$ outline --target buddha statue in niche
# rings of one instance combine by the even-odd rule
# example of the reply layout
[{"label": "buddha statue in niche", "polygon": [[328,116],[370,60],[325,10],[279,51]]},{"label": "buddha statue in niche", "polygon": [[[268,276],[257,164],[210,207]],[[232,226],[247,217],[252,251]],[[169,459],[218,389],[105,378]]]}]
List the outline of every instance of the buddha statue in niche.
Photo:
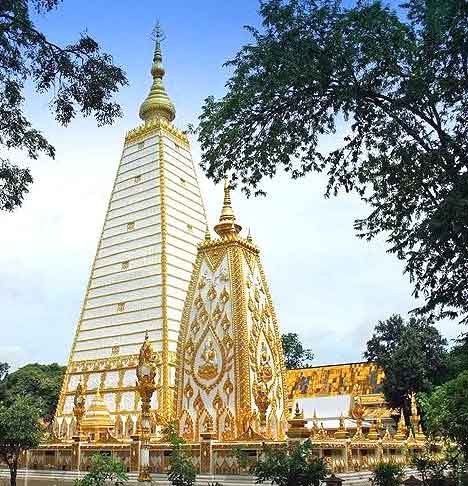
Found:
[{"label": "buddha statue in niche", "polygon": [[201,355],[203,362],[198,369],[198,373],[200,377],[206,380],[210,380],[215,378],[218,373],[217,354],[214,348],[212,340],[210,338],[205,342],[203,351]]}]

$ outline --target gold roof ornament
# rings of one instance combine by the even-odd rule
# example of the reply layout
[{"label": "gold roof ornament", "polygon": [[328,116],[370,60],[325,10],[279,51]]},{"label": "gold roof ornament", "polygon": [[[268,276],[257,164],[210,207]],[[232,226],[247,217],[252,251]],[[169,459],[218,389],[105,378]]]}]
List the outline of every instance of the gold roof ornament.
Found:
[{"label": "gold roof ornament", "polygon": [[219,223],[214,226],[214,229],[219,236],[223,239],[236,239],[242,228],[239,224],[236,223],[236,219],[231,205],[230,188],[227,179],[225,179],[224,186],[224,197],[222,211],[219,219]]},{"label": "gold roof ornament", "polygon": [[398,422],[397,431],[395,435],[394,434],[394,439],[399,441],[406,440],[408,433],[405,416],[404,415],[403,409],[402,407],[400,414],[400,418]]},{"label": "gold roof ornament", "polygon": [[165,70],[162,63],[161,43],[163,36],[159,23],[158,23],[153,32],[153,38],[155,41],[155,48],[151,73],[153,78],[153,82],[149,94],[141,105],[139,114],[141,119],[146,122],[150,122],[161,118],[171,123],[175,118],[176,112],[175,107],[168,95],[163,84],[162,80],[165,74]]},{"label": "gold roof ornament", "polygon": [[375,421],[372,421],[371,423],[367,437],[370,440],[376,441],[377,440],[381,437],[380,436],[377,429]]},{"label": "gold roof ornament", "polygon": [[91,431],[110,428],[114,426],[114,422],[107,406],[101,395],[100,385],[92,402],[88,409],[85,413],[80,425],[83,431]]},{"label": "gold roof ornament", "polygon": [[341,413],[339,419],[339,426],[337,430],[335,431],[334,436],[337,439],[346,439],[349,435],[345,424],[345,420],[343,414],[344,413]]}]

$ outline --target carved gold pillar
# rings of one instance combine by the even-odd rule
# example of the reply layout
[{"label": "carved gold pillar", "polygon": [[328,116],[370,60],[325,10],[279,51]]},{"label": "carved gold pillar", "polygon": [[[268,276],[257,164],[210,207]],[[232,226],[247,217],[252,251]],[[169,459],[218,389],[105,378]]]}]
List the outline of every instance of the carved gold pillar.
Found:
[{"label": "carved gold pillar", "polygon": [[151,427],[151,399],[155,389],[155,381],[156,371],[155,354],[149,341],[148,333],[146,333],[145,339],[139,354],[139,360],[136,371],[138,380],[137,385],[137,389],[140,395],[141,401],[141,439],[139,451],[139,472],[138,481],[151,481],[151,477],[149,473],[149,447]]}]

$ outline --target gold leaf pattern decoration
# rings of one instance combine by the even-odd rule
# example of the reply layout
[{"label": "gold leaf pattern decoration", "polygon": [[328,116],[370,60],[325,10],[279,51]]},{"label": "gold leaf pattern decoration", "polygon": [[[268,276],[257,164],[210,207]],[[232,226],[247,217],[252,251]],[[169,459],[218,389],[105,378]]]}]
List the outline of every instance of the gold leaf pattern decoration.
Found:
[{"label": "gold leaf pattern decoration", "polygon": [[200,325],[197,319],[193,319],[195,320],[192,322],[191,328],[192,332],[194,335],[198,334],[198,333],[200,329]]},{"label": "gold leaf pattern decoration", "polygon": [[219,321],[222,315],[222,312],[219,306],[220,305],[217,305],[213,313],[212,317],[215,322]]},{"label": "gold leaf pattern decoration", "polygon": [[212,301],[217,297],[217,293],[215,287],[212,285],[209,290],[207,294],[208,298]]},{"label": "gold leaf pattern decoration", "polygon": [[206,285],[206,283],[207,281],[205,276],[202,276],[200,279],[198,286],[199,291],[200,290],[203,289]]},{"label": "gold leaf pattern decoration", "polygon": [[258,289],[259,288],[255,288],[254,293],[254,297],[256,302],[259,303],[260,301],[260,293]]},{"label": "gold leaf pattern decoration", "polygon": [[234,387],[229,375],[228,376],[223,387],[224,393],[229,397],[232,392],[233,392],[234,388]]},{"label": "gold leaf pattern decoration", "polygon": [[187,399],[191,399],[193,396],[194,392],[193,388],[190,383],[187,383],[184,389],[184,394]]},{"label": "gold leaf pattern decoration", "polygon": [[230,327],[231,326],[231,322],[228,317],[226,313],[225,313],[223,318],[221,322],[223,329],[226,333],[227,331]]},{"label": "gold leaf pattern decoration", "polygon": [[197,310],[200,310],[203,306],[203,301],[200,294],[199,294],[195,300],[194,304]]},{"label": "gold leaf pattern decoration", "polygon": [[223,402],[219,393],[220,392],[217,392],[213,400],[213,402],[212,404],[214,409],[218,412],[222,409],[223,405]]},{"label": "gold leaf pattern decoration", "polygon": [[204,403],[202,397],[201,399],[200,391],[199,391],[194,401],[194,408],[196,409],[197,413],[200,413],[204,408]]},{"label": "gold leaf pattern decoration", "polygon": [[225,334],[222,341],[227,351],[230,352],[234,344],[232,338],[228,335],[230,334]]},{"label": "gold leaf pattern decoration", "polygon": [[220,297],[221,302],[225,305],[229,300],[229,294],[225,287],[221,290]]},{"label": "gold leaf pattern decoration", "polygon": [[213,271],[215,271],[224,257],[226,253],[224,249],[211,249],[208,255],[208,260],[211,267]]},{"label": "gold leaf pattern decoration", "polygon": [[202,325],[204,325],[208,322],[209,316],[206,310],[207,309],[203,309],[199,314],[199,321],[200,321]]},{"label": "gold leaf pattern decoration", "polygon": [[186,345],[186,348],[185,348],[187,356],[191,356],[193,354],[194,350],[193,342],[190,338]]}]

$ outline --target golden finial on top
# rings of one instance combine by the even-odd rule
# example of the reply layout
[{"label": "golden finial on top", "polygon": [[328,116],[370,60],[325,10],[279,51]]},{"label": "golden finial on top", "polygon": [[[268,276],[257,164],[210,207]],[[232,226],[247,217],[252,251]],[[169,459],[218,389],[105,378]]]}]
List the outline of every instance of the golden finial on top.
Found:
[{"label": "golden finial on top", "polygon": [[224,196],[223,205],[220,217],[219,222],[214,228],[216,232],[221,238],[226,239],[232,239],[236,238],[242,227],[236,223],[236,219],[231,205],[230,188],[227,179],[225,179],[224,186]]},{"label": "golden finial on top", "polygon": [[155,42],[155,48],[151,72],[153,79],[153,83],[151,87],[150,92],[140,108],[140,118],[146,122],[161,118],[171,122],[174,120],[176,112],[174,105],[167,94],[162,81],[165,71],[162,63],[161,42],[165,38],[158,22],[151,36]]}]

